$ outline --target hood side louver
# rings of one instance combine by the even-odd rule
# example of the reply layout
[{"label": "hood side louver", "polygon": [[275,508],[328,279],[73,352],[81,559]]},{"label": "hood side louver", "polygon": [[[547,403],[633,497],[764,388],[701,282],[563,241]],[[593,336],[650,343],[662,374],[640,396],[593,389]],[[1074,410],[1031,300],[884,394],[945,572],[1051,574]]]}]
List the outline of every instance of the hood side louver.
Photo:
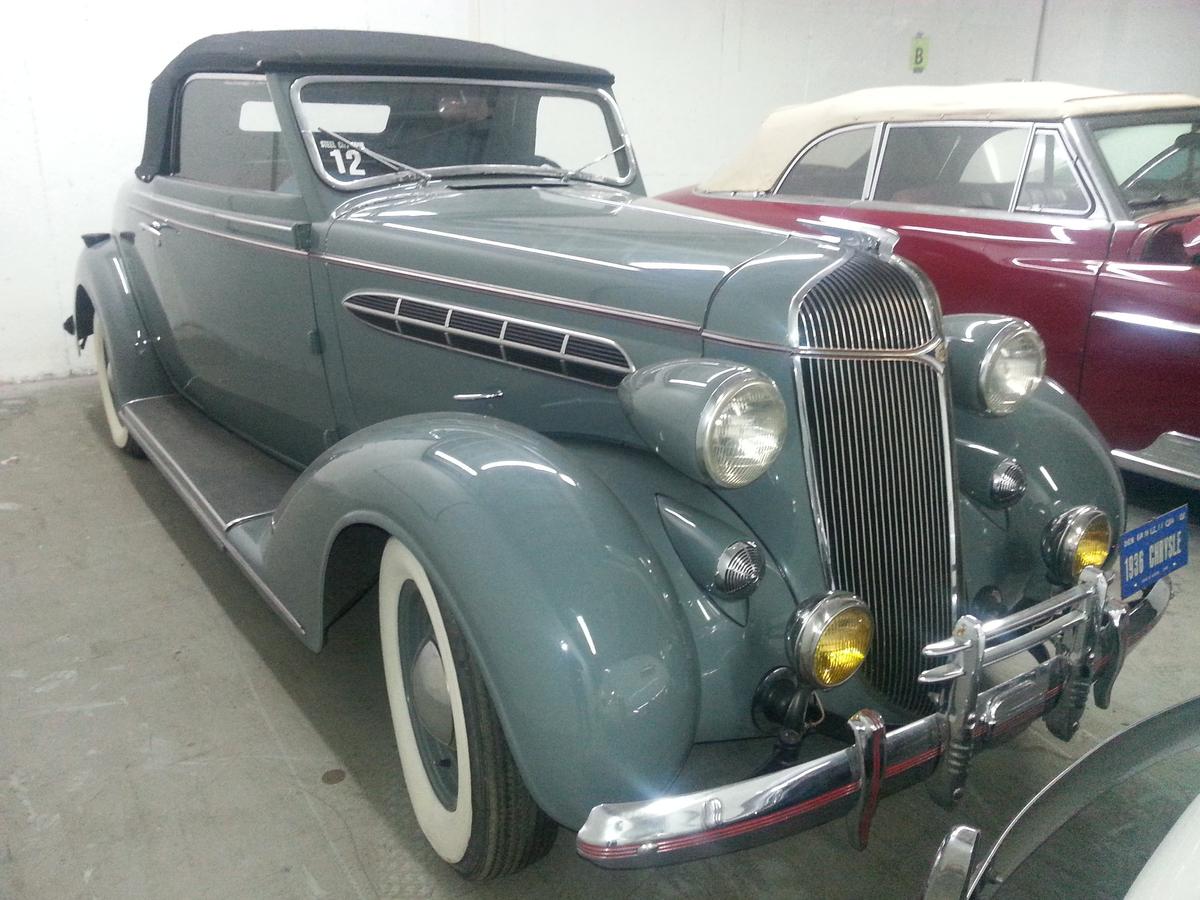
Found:
[{"label": "hood side louver", "polygon": [[614,387],[635,368],[621,347],[609,339],[474,309],[404,296],[358,292],[345,298],[342,305],[359,320],[396,336],[443,345],[455,350],[602,386]]}]

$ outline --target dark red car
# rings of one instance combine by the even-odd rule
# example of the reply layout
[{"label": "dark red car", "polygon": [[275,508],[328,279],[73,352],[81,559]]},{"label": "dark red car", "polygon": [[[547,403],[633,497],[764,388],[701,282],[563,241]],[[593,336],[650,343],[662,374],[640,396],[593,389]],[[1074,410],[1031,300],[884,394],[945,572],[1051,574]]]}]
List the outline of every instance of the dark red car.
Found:
[{"label": "dark red car", "polygon": [[773,112],[744,153],[702,185],[664,195],[669,201],[792,230],[826,231],[836,240],[838,224],[856,223],[883,227],[899,234],[897,252],[919,265],[933,280],[946,312],[993,312],[1022,317],[1036,326],[1048,349],[1048,374],[1078,398],[1105,434],[1121,467],[1200,489],[1200,98],[1181,94],[1125,94],[1064,84],[1031,82],[945,87],[904,87],[869,89]]}]

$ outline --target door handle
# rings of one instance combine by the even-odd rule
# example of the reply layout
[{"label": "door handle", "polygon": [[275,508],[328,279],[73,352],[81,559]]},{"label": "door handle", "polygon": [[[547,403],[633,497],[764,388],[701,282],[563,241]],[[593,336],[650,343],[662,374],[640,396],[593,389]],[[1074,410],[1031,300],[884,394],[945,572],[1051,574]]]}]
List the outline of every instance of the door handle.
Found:
[{"label": "door handle", "polygon": [[462,402],[466,402],[498,399],[503,397],[503,391],[498,389],[488,391],[475,393],[464,393],[452,395],[454,400]]},{"label": "door handle", "polygon": [[165,220],[159,220],[155,219],[148,222],[139,222],[139,228],[156,237],[161,237],[164,231],[176,231],[175,227]]}]

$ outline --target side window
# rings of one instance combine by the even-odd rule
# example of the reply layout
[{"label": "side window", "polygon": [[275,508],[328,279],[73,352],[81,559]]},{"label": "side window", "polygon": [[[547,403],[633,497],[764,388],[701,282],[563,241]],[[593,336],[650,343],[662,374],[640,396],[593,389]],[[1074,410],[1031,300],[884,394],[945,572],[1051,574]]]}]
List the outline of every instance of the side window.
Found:
[{"label": "side window", "polygon": [[872,125],[839,132],[824,138],[807,150],[793,165],[777,189],[776,194],[839,199],[861,199],[876,128]]},{"label": "side window", "polygon": [[294,182],[282,143],[281,129],[265,81],[231,78],[194,78],[186,83],[183,93],[180,116],[177,174],[185,178],[230,187],[274,191],[293,189]]},{"label": "side window", "polygon": [[1058,133],[1054,131],[1038,131],[1035,136],[1028,165],[1025,171],[1017,204],[1018,209],[1031,212],[1046,211],[1087,213],[1090,208],[1090,203]]},{"label": "side window", "polygon": [[873,200],[999,210],[1008,210],[1020,170],[1029,133],[1029,127],[949,125],[945,126],[895,126],[889,129]]}]

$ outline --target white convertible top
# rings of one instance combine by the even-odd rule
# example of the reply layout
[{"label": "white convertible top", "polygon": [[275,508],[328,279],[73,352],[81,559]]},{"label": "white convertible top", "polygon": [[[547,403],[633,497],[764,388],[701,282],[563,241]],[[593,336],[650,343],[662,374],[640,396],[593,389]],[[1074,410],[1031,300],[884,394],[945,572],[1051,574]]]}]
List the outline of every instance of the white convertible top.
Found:
[{"label": "white convertible top", "polygon": [[1200,107],[1200,97],[1175,93],[1126,93],[1056,82],[1003,82],[956,86],[894,86],[859,90],[812,103],[782,107],[767,116],[748,148],[699,187],[704,191],[765,191],[771,188],[797,153],[814,139],[831,130],[860,123],[918,121],[942,119],[987,120],[1059,120],[1065,117],[1195,106]]}]

